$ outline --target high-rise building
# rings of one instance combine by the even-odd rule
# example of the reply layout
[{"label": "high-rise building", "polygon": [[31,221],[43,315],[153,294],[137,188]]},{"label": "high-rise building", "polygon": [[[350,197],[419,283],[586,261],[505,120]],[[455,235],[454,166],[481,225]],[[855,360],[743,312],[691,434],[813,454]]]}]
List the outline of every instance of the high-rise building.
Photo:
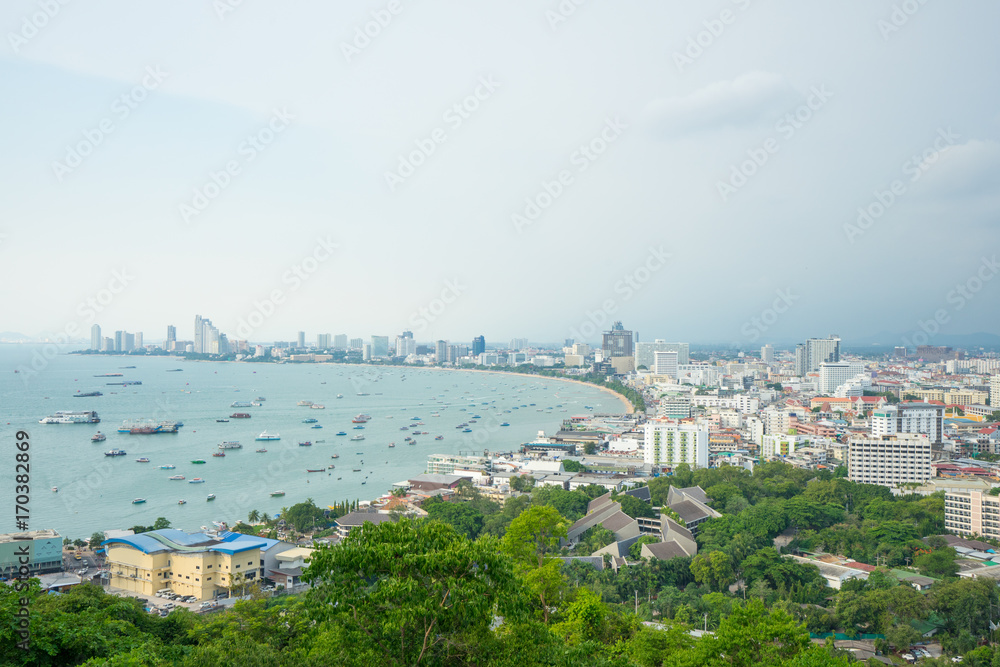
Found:
[{"label": "high-rise building", "polygon": [[689,343],[669,342],[661,339],[657,339],[653,342],[639,342],[635,343],[635,359],[636,367],[644,366],[647,368],[652,368],[654,360],[653,355],[656,351],[675,352],[678,354],[678,364],[689,364]]},{"label": "high-rise building", "polygon": [[840,338],[836,336],[830,336],[829,338],[823,339],[808,339],[805,344],[806,361],[807,367],[806,372],[813,372],[818,371],[821,363],[828,362],[840,362],[840,357],[839,350]]},{"label": "high-rise building", "polygon": [[761,361],[766,364],[772,364],[774,360],[774,349],[772,345],[766,343],[761,349]]},{"label": "high-rise building", "polygon": [[300,330],[297,334],[297,349],[305,349],[305,332]]},{"label": "high-rise building", "polygon": [[91,328],[91,338],[90,349],[95,351],[100,350],[101,346],[101,327],[97,324],[93,324]]},{"label": "high-rise building", "polygon": [[104,337],[102,341],[101,351],[108,352],[115,351],[115,339],[110,337]]},{"label": "high-rise building", "polygon": [[994,408],[994,410],[1000,410],[1000,375],[991,375],[989,384],[990,402],[990,406]]},{"label": "high-rise building", "polygon": [[317,348],[321,350],[326,350],[330,348],[331,344],[331,334],[327,333],[323,334],[317,334]]},{"label": "high-rise building", "polygon": [[388,336],[375,336],[371,336],[372,356],[375,358],[384,358],[389,356],[389,340]]},{"label": "high-rise building", "polygon": [[405,357],[416,353],[416,344],[411,331],[405,331],[396,337],[396,343],[395,356],[400,357]]},{"label": "high-rise building", "polygon": [[172,325],[168,325],[167,330],[166,341],[164,347],[165,350],[170,351],[174,350],[175,346],[176,338],[176,327]]},{"label": "high-rise building", "polygon": [[894,346],[893,357],[900,359],[907,359],[907,348],[904,346]]},{"label": "high-rise building", "polygon": [[125,336],[126,332],[121,330],[115,331],[114,344],[114,352],[121,352],[125,350]]},{"label": "high-rise building", "polygon": [[444,340],[438,340],[435,344],[435,355],[437,363],[442,363],[447,361],[448,349],[448,342]]},{"label": "high-rise building", "polygon": [[927,435],[931,443],[940,445],[942,441],[943,429],[944,406],[934,404],[913,402],[886,406],[872,413],[871,432],[873,438],[885,437],[897,434],[922,434]]},{"label": "high-rise building", "polygon": [[132,349],[143,349],[143,332],[135,332],[133,342],[134,344]]},{"label": "high-rise building", "polygon": [[485,352],[485,337],[481,335],[474,338],[472,342],[472,352],[473,356],[477,356]]},{"label": "high-rise building", "polygon": [[676,380],[678,376],[678,353],[675,351],[657,351],[653,353],[652,373],[655,375],[666,375]]},{"label": "high-rise building", "polygon": [[633,335],[632,331],[624,329],[620,321],[615,321],[610,331],[604,332],[603,337],[603,343],[602,347],[604,360],[608,360],[615,357],[634,357]]},{"label": "high-rise building", "polygon": [[334,336],[333,345],[335,349],[344,350],[348,348],[348,338],[346,334],[338,334]]},{"label": "high-rise building", "polygon": [[194,339],[193,348],[195,353],[202,353],[204,350],[203,337],[203,322],[200,315],[196,315],[194,321]]},{"label": "high-rise building", "polygon": [[363,338],[351,338],[349,342],[349,348],[355,350],[362,350],[365,344]]},{"label": "high-rise building", "polygon": [[849,481],[892,487],[897,487],[901,484],[925,481],[933,476],[931,469],[931,440],[925,435],[917,433],[898,433],[898,434],[867,438],[851,437],[848,442],[848,477]]},{"label": "high-rise building", "polygon": [[518,351],[523,350],[528,348],[529,344],[527,338],[513,338],[510,343],[510,349],[514,351]]},{"label": "high-rise building", "polygon": [[564,347],[571,347],[575,344],[575,339],[571,338],[567,338],[565,339],[564,340]]},{"label": "high-rise building", "polygon": [[806,346],[805,344],[797,344],[794,353],[794,375],[798,377],[804,377],[808,371],[807,365]]},{"label": "high-rise building", "polygon": [[864,370],[864,365],[860,363],[850,362],[822,362],[819,366],[819,385],[818,390],[822,393],[830,393],[853,378]]},{"label": "high-rise building", "polygon": [[944,500],[945,527],[946,531],[966,536],[980,536],[995,540],[1000,539],[1000,498],[981,491],[972,491],[946,490]]},{"label": "high-rise building", "polygon": [[669,420],[652,419],[644,424],[644,439],[643,448],[644,462],[658,468],[667,467],[674,468],[683,462],[694,468],[708,468],[708,428],[692,424],[682,424]]}]

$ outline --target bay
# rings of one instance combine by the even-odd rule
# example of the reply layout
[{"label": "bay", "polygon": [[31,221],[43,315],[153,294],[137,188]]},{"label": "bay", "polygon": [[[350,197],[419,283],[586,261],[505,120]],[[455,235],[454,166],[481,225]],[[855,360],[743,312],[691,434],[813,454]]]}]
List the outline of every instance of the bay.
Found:
[{"label": "bay", "polygon": [[[344,500],[373,499],[388,491],[392,484],[425,471],[427,455],[513,450],[535,439],[538,431],[555,432],[563,420],[578,413],[622,413],[623,405],[616,396],[593,386],[552,379],[497,373],[361,365],[191,362],[172,357],[152,357],[52,354],[53,348],[3,343],[0,347],[0,447],[7,470],[1,476],[9,510],[2,532],[14,531],[16,433],[21,429],[31,435],[30,529],[54,528],[64,536],[87,539],[95,531],[152,524],[158,516],[167,517],[174,527],[195,531],[216,521],[236,522],[255,509],[272,515],[310,497],[320,508]],[[139,435],[116,433],[123,420],[178,420],[184,424],[176,434]],[[38,420],[59,410],[97,410],[100,424],[39,424]],[[225,458],[211,457],[222,441],[240,441],[242,449],[225,451]],[[352,417],[362,413],[372,416],[363,429],[353,429]],[[280,441],[258,442],[254,439],[263,431],[280,434]],[[216,422],[236,412],[250,412],[252,418]],[[264,397],[259,407],[230,407],[233,402],[248,402]],[[455,427],[479,415],[468,434]],[[127,451],[127,456],[104,457],[113,447]],[[415,429],[430,435],[414,435],[416,446],[403,441]],[[83,398],[73,394],[99,390],[104,396]],[[108,437],[103,443],[90,442],[98,429]],[[107,383],[136,380],[143,384],[124,387]],[[326,409],[298,406],[298,401],[313,401]],[[424,424],[404,432],[400,429],[418,421]],[[123,373],[122,377],[93,377],[104,373]],[[317,418],[320,430],[302,420]],[[187,477],[182,482],[168,479],[177,474]],[[146,498],[144,504],[132,505],[133,498]],[[332,465],[326,472],[305,472]],[[205,483],[188,483],[199,476]],[[349,440],[360,433],[364,441]]]}]

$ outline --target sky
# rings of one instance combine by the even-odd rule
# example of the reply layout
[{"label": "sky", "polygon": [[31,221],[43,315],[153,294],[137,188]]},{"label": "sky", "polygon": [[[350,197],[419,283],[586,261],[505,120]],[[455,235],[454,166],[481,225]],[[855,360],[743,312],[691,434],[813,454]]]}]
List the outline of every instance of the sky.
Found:
[{"label": "sky", "polygon": [[407,1],[266,3],[259,0],[176,0],[169,2],[7,0],[0,11],[0,331],[89,335],[90,325],[144,332],[147,341],[163,338],[168,323],[189,340],[198,313],[233,338],[292,340],[298,330],[364,337],[413,331],[417,341],[527,338],[534,342],[597,339],[617,319],[644,340],[725,341],[749,348],[831,334],[897,344],[998,330],[1000,171],[999,5],[988,1],[858,0],[822,4],[745,0],[654,2],[577,0],[488,3]]}]

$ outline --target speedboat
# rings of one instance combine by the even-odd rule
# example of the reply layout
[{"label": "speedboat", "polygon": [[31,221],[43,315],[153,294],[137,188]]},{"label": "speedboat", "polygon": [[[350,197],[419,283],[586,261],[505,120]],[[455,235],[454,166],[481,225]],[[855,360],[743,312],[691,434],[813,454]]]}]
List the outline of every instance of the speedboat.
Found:
[{"label": "speedboat", "polygon": [[99,432],[98,433],[97,433],[91,438],[92,442],[98,442],[105,441],[106,437],[103,433]]},{"label": "speedboat", "polygon": [[323,428],[322,425],[318,424],[315,424],[310,427],[313,429],[319,429]]},{"label": "speedboat", "polygon": [[302,423],[316,423],[318,420],[315,418],[310,418],[302,420]]},{"label": "speedboat", "polygon": [[352,427],[356,430],[364,429],[364,426],[360,425]]},{"label": "speedboat", "polygon": [[204,483],[205,480],[201,478],[194,478],[191,480],[189,480],[189,483]]},{"label": "speedboat", "polygon": [[215,494],[209,494],[206,500],[209,501],[215,500],[216,496]]},{"label": "speedboat", "polygon": [[182,499],[178,501],[178,504],[181,505],[186,504],[187,501]]},{"label": "speedboat", "polygon": [[125,451],[116,448],[106,452],[105,451],[105,456],[109,456],[113,457],[118,456],[122,456],[127,455]]},{"label": "speedboat", "polygon": [[346,432],[342,431],[340,432],[338,432],[334,435],[339,436],[346,436],[347,434]]},{"label": "speedboat", "polygon": [[258,453],[266,453],[268,449],[264,448],[259,448],[255,451]]},{"label": "speedboat", "polygon": [[442,440],[444,439],[443,435],[439,435],[435,437],[435,440]]},{"label": "speedboat", "polygon": [[150,459],[146,457],[141,457],[136,459],[136,462],[145,463],[151,462],[150,461]]},{"label": "speedboat", "polygon": [[146,499],[142,498],[136,498],[132,500],[132,504],[141,504],[146,502]]},{"label": "speedboat", "polygon": [[165,464],[167,465],[162,465],[158,467],[161,469],[175,469],[175,466],[171,464]]},{"label": "speedboat", "polygon": [[362,435],[358,435],[351,437],[352,442],[353,441],[361,441],[365,439],[366,438]]},{"label": "speedboat", "polygon": [[182,480],[186,479],[184,475],[175,475],[170,477],[167,479],[174,480]]},{"label": "speedboat", "polygon": [[304,441],[297,444],[300,446],[306,446],[304,447],[312,446],[312,442],[310,441]]},{"label": "speedboat", "polygon": [[191,463],[194,464],[204,464],[206,463],[205,460],[201,459],[194,459],[196,460],[191,460]]},{"label": "speedboat", "polygon": [[258,435],[256,439],[258,441],[265,441],[280,440],[280,435],[276,433],[274,434],[270,434],[265,430]]},{"label": "speedboat", "polygon": [[269,494],[273,497],[277,497],[286,495],[284,491],[274,491]]}]

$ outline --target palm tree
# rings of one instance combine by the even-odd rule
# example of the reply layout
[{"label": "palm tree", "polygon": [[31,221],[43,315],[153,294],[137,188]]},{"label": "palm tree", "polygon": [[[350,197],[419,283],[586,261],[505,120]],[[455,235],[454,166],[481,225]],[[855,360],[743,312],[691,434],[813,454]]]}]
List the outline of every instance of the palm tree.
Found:
[{"label": "palm tree", "polygon": [[255,509],[249,513],[248,518],[249,523],[253,524],[257,522],[260,518],[260,513]]},{"label": "palm tree", "polygon": [[271,519],[270,515],[266,512],[265,512],[261,514],[260,518],[263,523],[268,524],[270,523]]}]

